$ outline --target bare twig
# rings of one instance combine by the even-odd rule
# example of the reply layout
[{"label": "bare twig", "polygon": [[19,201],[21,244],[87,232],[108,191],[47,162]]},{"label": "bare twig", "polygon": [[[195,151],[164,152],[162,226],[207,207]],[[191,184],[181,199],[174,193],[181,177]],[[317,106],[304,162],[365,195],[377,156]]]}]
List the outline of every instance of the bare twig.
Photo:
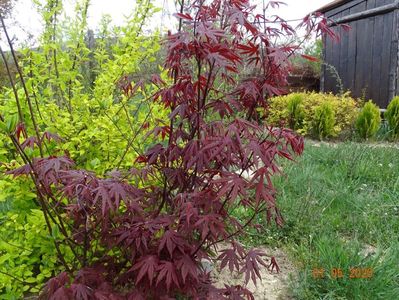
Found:
[{"label": "bare twig", "polygon": [[0,13],[0,19],[8,44],[10,48],[13,59],[19,75],[20,76],[20,80],[25,94],[29,109],[32,121],[36,135],[38,145],[41,157],[43,157],[42,141],[36,121],[32,105],[27,87],[25,83],[24,76],[18,62],[15,51],[13,47],[13,45],[4,22],[3,16]]}]

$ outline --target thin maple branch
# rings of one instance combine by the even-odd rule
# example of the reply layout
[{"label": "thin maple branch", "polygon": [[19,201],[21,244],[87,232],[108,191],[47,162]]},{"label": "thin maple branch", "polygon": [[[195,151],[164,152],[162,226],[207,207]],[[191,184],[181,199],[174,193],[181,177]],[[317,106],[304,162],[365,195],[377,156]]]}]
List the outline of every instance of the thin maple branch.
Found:
[{"label": "thin maple branch", "polygon": [[11,40],[9,36],[8,31],[5,25],[3,17],[0,12],[0,19],[8,44],[10,48],[11,53],[20,78],[21,83],[25,94],[28,105],[32,123],[33,123],[34,128],[41,157],[43,157],[42,141],[40,137],[39,129],[37,124],[29,94],[27,87],[25,83],[24,76],[18,62],[14,48]]},{"label": "thin maple branch", "polygon": [[[253,165],[253,161],[252,163],[251,160],[254,154],[252,151],[246,163],[246,166],[243,168],[238,176],[241,177],[245,170],[247,170],[251,166]],[[231,194],[234,188],[234,186],[232,186],[229,191],[221,207],[218,212],[219,215],[223,210],[225,206],[230,199]],[[209,237],[210,233],[209,231],[205,238],[202,239],[202,240],[195,250],[195,251],[190,255],[195,256],[204,244]],[[262,144],[266,142],[268,137],[267,135],[261,142],[260,144]]]},{"label": "thin maple branch", "polygon": [[[220,239],[209,244],[206,248],[207,249],[208,249],[213,246],[226,240],[228,240],[239,234],[243,232],[243,230],[249,226],[252,222],[256,216],[263,212],[267,210],[269,208],[262,208],[260,207],[255,209],[253,214],[252,215],[244,224],[245,225],[240,224],[240,227],[234,232],[230,234],[226,237],[222,239]],[[261,204],[264,205],[264,203]]]},{"label": "thin maple branch", "polygon": [[[164,174],[164,180],[162,194],[162,199],[157,211],[156,216],[158,216],[162,210],[166,202],[167,194],[167,181],[166,174]],[[177,116],[170,118],[169,131],[168,144],[169,148],[172,145],[174,132],[174,121],[176,117]],[[173,101],[170,109],[171,113],[175,110],[176,106],[176,101],[175,97],[173,97]],[[180,5],[180,14],[182,14],[184,10],[185,1],[181,0]],[[182,21],[183,21],[180,17],[179,22],[178,33],[180,33],[182,29]],[[178,77],[177,70],[175,71],[173,81],[174,79],[174,85],[176,84],[178,79],[177,75]],[[169,161],[166,162],[166,166],[168,169],[169,165]]]},{"label": "thin maple branch", "polygon": [[32,287],[36,284],[29,283],[15,276],[0,270],[0,273],[13,279],[21,283],[25,286],[30,286]]},{"label": "thin maple branch", "polygon": [[1,56],[5,65],[7,73],[8,78],[10,82],[14,95],[16,101],[19,118],[19,120],[22,124],[24,121],[24,119],[22,110],[20,102],[18,95],[13,78],[13,77],[10,70],[7,59],[0,45],[0,50]]},{"label": "thin maple branch", "polygon": [[[73,119],[72,110],[72,80],[71,78],[68,82],[68,103],[70,114],[71,119]],[[81,45],[79,40],[77,43],[77,44],[74,55],[73,60],[72,66],[70,72],[74,71],[76,67],[77,59],[78,58],[77,51],[80,49]],[[83,16],[82,20],[82,24],[84,22],[87,22],[87,15],[88,9],[90,2],[90,0],[86,0],[84,4],[84,7],[82,15]],[[80,35],[84,34],[83,33],[83,29],[82,27],[82,31]]]},{"label": "thin maple branch", "polygon": [[140,23],[139,28],[137,32],[136,37],[137,37],[142,33],[142,29],[144,25],[146,20],[147,20],[147,15],[150,9],[150,2],[151,1],[147,0],[145,6],[145,10],[142,16],[142,19]]},{"label": "thin maple branch", "polygon": [[[39,201],[34,200],[37,205],[41,207],[50,236],[52,233],[52,228],[49,217],[53,222],[57,227],[57,223],[56,221],[49,211],[40,188],[40,185],[44,184],[37,182],[38,175],[36,174],[35,169],[33,163],[27,155],[21,146],[19,142],[12,134],[8,134],[9,137],[14,145],[15,148],[20,155],[25,164],[29,165],[31,170],[29,174],[35,186],[37,195]],[[61,262],[68,272],[71,272],[71,270],[66,262],[62,253],[59,247],[58,241],[54,239],[54,243],[57,253],[57,255]],[[66,231],[63,231],[61,228],[61,231],[66,239],[70,238],[69,237]],[[74,250],[72,246],[70,246],[71,249],[77,260],[79,257]],[[4,122],[4,118],[0,114],[0,121]],[[51,196],[50,194],[47,195]]]},{"label": "thin maple branch", "polygon": [[[54,46],[52,50],[53,54],[53,63],[56,77],[57,81],[56,87],[62,102],[65,102],[65,98],[62,90],[58,83],[60,79],[60,74],[58,68],[57,55],[57,51],[55,47]],[[52,31],[51,40],[54,45],[56,41],[57,17],[57,12],[58,4],[59,6],[58,0],[56,0],[51,4],[55,5],[49,9],[54,10],[54,13],[51,18],[50,22],[52,26]],[[67,106],[69,113],[71,113],[71,107]]]},{"label": "thin maple branch", "polygon": [[[38,101],[34,86],[32,81],[32,90],[33,96],[35,103],[36,109],[38,113],[41,120],[44,121],[44,119],[41,113],[41,112]],[[32,80],[33,78],[33,73],[32,66],[33,68],[32,59],[32,51],[29,51],[29,67],[30,65],[29,76]]]},{"label": "thin maple branch", "polygon": [[130,148],[133,144],[137,137],[141,132],[148,119],[152,114],[152,107],[150,107],[150,109],[146,116],[144,120],[133,136],[129,141],[126,147],[124,152],[121,157],[117,165],[118,170],[119,169],[122,163]]},{"label": "thin maple branch", "polygon": [[9,242],[3,238],[1,236],[0,238],[4,243],[5,243],[11,246],[19,249],[25,251],[29,252],[33,252],[33,250],[28,249],[21,246],[17,245],[14,244]]}]

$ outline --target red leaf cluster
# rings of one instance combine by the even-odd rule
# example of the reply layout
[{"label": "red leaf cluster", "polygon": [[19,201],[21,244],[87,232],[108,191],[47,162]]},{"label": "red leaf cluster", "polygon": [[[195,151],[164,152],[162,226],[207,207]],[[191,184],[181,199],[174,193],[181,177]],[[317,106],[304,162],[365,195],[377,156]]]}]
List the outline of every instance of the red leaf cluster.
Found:
[{"label": "red leaf cluster", "polygon": [[[268,127],[260,123],[257,116],[257,107],[267,109],[267,98],[283,91],[287,73],[286,59],[296,47],[276,46],[271,42],[278,36],[290,34],[294,31],[287,23],[255,14],[255,7],[247,0],[226,0],[192,1],[176,15],[181,21],[181,30],[168,36],[165,42],[167,52],[165,66],[174,83],[169,85],[158,76],[153,76],[151,82],[157,89],[154,99],[170,111],[170,124],[155,128],[149,133],[161,137],[160,143],[153,145],[135,160],[143,169],[120,170],[105,178],[100,178],[90,172],[74,169],[74,163],[67,157],[51,157],[35,159],[32,163],[10,172],[15,176],[30,174],[35,178],[38,192],[50,208],[46,213],[57,212],[57,217],[66,219],[69,229],[61,230],[72,249],[76,259],[68,273],[63,273],[49,281],[42,295],[43,299],[173,299],[181,294],[194,299],[253,299],[252,295],[245,287],[233,286],[218,289],[213,286],[208,272],[201,261],[206,259],[244,275],[247,284],[250,279],[256,283],[261,268],[279,269],[273,257],[269,265],[262,259],[263,253],[257,250],[246,250],[233,239],[244,231],[258,214],[263,213],[268,221],[274,219],[278,225],[282,225],[282,218],[276,206],[271,176],[280,171],[276,160],[278,156],[290,159],[303,152],[303,140],[290,130]],[[254,210],[254,215],[243,223],[230,213],[238,204]],[[143,83],[133,85],[125,75],[118,83],[123,93],[130,97]],[[317,28],[329,32],[324,21],[317,23],[308,18],[303,22],[308,29]],[[231,249],[222,250],[218,257],[211,250],[220,242],[231,243]],[[33,147],[37,140],[27,137],[22,147]],[[43,138],[59,140],[57,136],[46,133]],[[279,6],[280,2],[272,1],[269,6]]]}]

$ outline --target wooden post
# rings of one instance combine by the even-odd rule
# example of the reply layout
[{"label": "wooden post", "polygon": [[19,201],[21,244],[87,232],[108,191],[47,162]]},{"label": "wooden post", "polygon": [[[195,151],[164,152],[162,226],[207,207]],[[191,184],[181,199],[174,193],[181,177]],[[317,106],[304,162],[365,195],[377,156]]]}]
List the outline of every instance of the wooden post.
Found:
[{"label": "wooden post", "polygon": [[397,9],[394,14],[393,29],[393,33],[391,47],[391,63],[389,73],[389,98],[387,102],[389,104],[393,97],[398,93],[399,67],[399,13],[399,9]]},{"label": "wooden post", "polygon": [[397,46],[397,63],[396,76],[396,80],[395,95],[399,95],[399,9],[397,9],[396,14],[396,28]]},{"label": "wooden post", "polygon": [[[326,65],[323,63],[321,67],[322,68],[321,72],[320,83],[320,92],[325,92],[325,81],[326,69]],[[326,35],[324,34],[323,33],[322,40],[323,45],[322,50],[322,62],[325,62],[326,60]]]}]

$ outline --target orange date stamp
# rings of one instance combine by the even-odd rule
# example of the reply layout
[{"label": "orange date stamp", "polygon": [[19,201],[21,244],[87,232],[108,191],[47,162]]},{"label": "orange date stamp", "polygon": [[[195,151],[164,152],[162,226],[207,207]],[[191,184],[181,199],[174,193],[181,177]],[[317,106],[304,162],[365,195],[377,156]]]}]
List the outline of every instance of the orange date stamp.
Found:
[{"label": "orange date stamp", "polygon": [[339,279],[348,276],[349,279],[369,279],[373,277],[373,273],[374,273],[372,268],[366,267],[361,268],[359,267],[350,268],[350,269],[346,271],[340,268],[333,268],[329,270],[327,270],[323,268],[314,268],[312,271],[312,277],[315,279],[324,279],[329,272],[331,278],[334,279]]}]

